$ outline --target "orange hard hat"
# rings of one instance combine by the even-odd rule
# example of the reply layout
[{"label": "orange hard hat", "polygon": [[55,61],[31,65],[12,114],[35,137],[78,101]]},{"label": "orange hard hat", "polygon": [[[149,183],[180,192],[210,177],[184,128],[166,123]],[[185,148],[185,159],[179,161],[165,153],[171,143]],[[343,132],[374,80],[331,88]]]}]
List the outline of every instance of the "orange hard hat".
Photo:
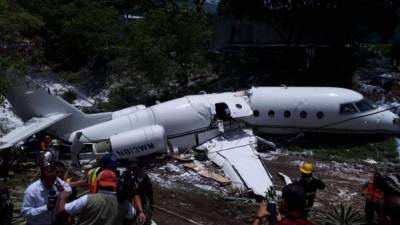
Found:
[{"label": "orange hard hat", "polygon": [[111,187],[116,188],[117,184],[117,179],[116,174],[111,170],[107,170],[107,169],[100,172],[97,178],[97,180],[99,184],[99,186],[106,187]]}]

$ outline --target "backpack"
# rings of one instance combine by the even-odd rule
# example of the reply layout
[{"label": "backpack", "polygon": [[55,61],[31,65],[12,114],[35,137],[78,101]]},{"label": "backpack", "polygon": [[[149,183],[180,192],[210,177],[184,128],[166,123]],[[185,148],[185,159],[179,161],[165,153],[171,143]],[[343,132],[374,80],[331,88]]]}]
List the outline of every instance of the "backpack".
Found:
[{"label": "backpack", "polygon": [[137,190],[137,186],[134,180],[134,176],[133,171],[129,170],[125,170],[122,175],[117,178],[117,195],[119,200],[130,199],[134,196]]}]

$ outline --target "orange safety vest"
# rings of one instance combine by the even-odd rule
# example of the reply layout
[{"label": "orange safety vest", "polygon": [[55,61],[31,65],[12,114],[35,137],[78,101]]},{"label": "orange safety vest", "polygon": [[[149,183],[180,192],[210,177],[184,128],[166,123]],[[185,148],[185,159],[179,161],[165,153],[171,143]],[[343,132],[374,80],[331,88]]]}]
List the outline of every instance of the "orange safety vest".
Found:
[{"label": "orange safety vest", "polygon": [[91,169],[88,173],[88,187],[89,193],[96,193],[97,191],[97,176],[100,169],[100,167],[98,167]]},{"label": "orange safety vest", "polygon": [[365,191],[366,200],[369,201],[375,202],[379,202],[383,199],[384,195],[384,193],[378,189],[377,189],[373,183],[373,177],[371,177],[368,182],[368,185],[366,190]]},{"label": "orange safety vest", "polygon": [[47,147],[48,143],[46,141],[42,141],[40,144],[40,151],[45,151]]}]

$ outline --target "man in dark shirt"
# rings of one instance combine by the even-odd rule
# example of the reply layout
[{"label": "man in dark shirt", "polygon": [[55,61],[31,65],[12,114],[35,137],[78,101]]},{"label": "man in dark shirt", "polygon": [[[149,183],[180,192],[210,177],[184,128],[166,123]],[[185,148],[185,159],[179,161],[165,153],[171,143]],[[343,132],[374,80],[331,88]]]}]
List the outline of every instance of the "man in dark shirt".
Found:
[{"label": "man in dark shirt", "polygon": [[[301,216],[304,214],[306,201],[306,193],[304,187],[297,183],[293,183],[284,187],[282,191],[282,196],[283,202],[280,208],[280,212],[284,215],[282,219],[277,222],[276,225],[314,225],[314,224]],[[257,212],[255,220],[253,221],[253,225],[261,225],[263,218],[271,214],[267,210],[264,200],[260,205],[260,206]]]},{"label": "man in dark shirt", "polygon": [[13,212],[13,205],[10,199],[10,196],[9,191],[7,187],[0,184],[0,224],[4,225],[8,225],[12,224]]},{"label": "man in dark shirt", "polygon": [[131,163],[128,167],[126,171],[122,174],[120,181],[124,182],[123,183],[120,188],[126,188],[126,190],[121,190],[121,194],[127,196],[124,198],[132,199],[134,204],[138,211],[137,215],[139,219],[140,224],[147,225],[151,224],[151,220],[152,216],[154,200],[153,199],[153,190],[151,181],[147,174],[144,173],[136,163]]},{"label": "man in dark shirt", "polygon": [[314,201],[316,194],[317,190],[321,190],[325,188],[325,184],[320,180],[314,176],[313,177],[313,172],[314,168],[313,164],[309,162],[305,162],[300,168],[301,175],[300,179],[295,183],[297,183],[304,187],[304,188],[306,192],[306,209],[307,211],[313,207]]}]

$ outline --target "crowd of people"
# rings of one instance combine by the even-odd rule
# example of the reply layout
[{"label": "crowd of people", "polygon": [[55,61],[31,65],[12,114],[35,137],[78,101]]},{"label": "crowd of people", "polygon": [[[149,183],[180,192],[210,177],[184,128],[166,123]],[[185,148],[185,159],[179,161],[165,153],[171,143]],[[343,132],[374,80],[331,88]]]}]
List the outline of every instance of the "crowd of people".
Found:
[{"label": "crowd of people", "polygon": [[[21,212],[21,216],[26,219],[27,225],[60,225],[81,224],[100,225],[134,224],[147,225],[151,224],[151,219],[153,203],[152,192],[152,185],[149,177],[141,172],[136,164],[120,165],[109,153],[99,160],[98,165],[89,170],[83,178],[75,180],[68,176],[66,172],[67,168],[63,161],[60,161],[56,151],[54,141],[47,140],[43,145],[52,147],[41,150],[37,163],[40,167],[40,178],[28,186],[24,193],[24,197]],[[86,193],[78,198],[78,191]],[[116,168],[124,168],[123,172]]]},{"label": "crowd of people", "polygon": [[[311,225],[315,224],[308,220],[308,212],[312,209],[317,190],[321,190],[325,188],[325,184],[313,175],[313,164],[305,161],[300,168],[301,175],[299,179],[285,186],[282,191],[282,200],[279,206],[279,213],[272,213],[268,211],[268,202],[264,201],[261,202],[252,225],[262,225],[264,220],[269,221],[274,221],[274,223],[267,223],[265,224],[288,225]],[[389,173],[384,176],[376,171],[362,187],[362,193],[365,197],[365,225],[371,225],[375,224],[380,225],[400,225],[400,177],[398,173]],[[266,218],[274,215],[275,219]],[[374,220],[375,214],[379,217]]]},{"label": "crowd of people", "polygon": [[[74,179],[68,176],[66,164],[60,160],[60,149],[61,143],[46,136],[40,144],[40,150],[36,160],[40,168],[40,178],[26,188],[20,214],[26,221],[27,225],[66,225],[79,224],[102,225],[133,224],[148,225],[152,224],[153,200],[153,190],[150,178],[140,170],[136,163],[129,162],[123,165],[114,158],[112,154],[106,154],[99,160],[97,165],[86,171],[85,175],[79,179]],[[299,169],[300,177],[282,188],[282,199],[277,210],[276,203],[271,204],[266,200],[261,202],[252,225],[270,224],[285,225],[314,225],[309,219],[309,213],[313,206],[317,191],[325,189],[325,184],[314,175],[314,167],[312,163],[304,162]],[[394,225],[400,224],[400,178],[398,173],[382,174],[376,172],[362,187],[362,193],[365,197],[365,224]],[[11,218],[2,215],[12,214],[12,204],[9,199],[7,188],[0,188],[1,196],[1,218]],[[11,220],[4,220],[2,224],[11,224]],[[87,193],[78,197],[78,192]]]}]

